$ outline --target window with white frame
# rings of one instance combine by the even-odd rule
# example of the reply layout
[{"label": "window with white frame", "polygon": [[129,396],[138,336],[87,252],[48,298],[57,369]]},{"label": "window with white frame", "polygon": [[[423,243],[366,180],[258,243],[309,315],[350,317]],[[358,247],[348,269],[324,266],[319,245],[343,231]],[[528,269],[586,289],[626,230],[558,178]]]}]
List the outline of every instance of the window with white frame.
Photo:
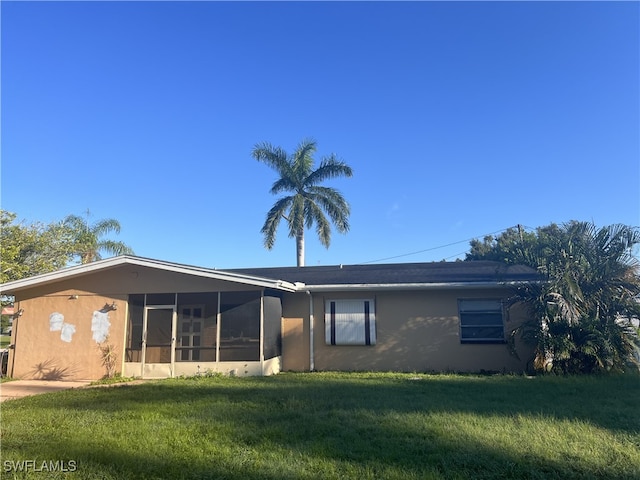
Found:
[{"label": "window with white frame", "polygon": [[337,299],[335,300],[327,300],[325,307],[325,339],[327,345],[376,345],[375,314],[375,302],[371,299]]},{"label": "window with white frame", "polygon": [[503,307],[500,299],[465,299],[459,301],[460,337],[462,343],[504,343],[504,330]]}]

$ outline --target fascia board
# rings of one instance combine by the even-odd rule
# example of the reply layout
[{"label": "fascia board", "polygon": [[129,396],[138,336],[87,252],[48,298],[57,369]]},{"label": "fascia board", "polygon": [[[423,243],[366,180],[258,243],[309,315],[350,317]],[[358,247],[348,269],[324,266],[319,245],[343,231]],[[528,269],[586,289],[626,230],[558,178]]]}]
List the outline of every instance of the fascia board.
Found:
[{"label": "fascia board", "polygon": [[113,258],[65,268],[56,271],[38,275],[31,277],[10,282],[0,285],[0,291],[4,294],[10,294],[15,291],[17,291],[34,286],[44,285],[52,283],[59,280],[92,272],[98,270],[115,267],[125,263],[125,257],[116,257]]},{"label": "fascia board", "polygon": [[189,275],[201,276],[202,277],[251,285],[290,291],[292,292],[296,290],[295,285],[285,281],[256,276],[244,275],[221,270],[189,266],[153,260],[148,260],[132,259],[131,264],[161,269],[167,271]]},{"label": "fascia board", "polygon": [[393,291],[404,290],[434,290],[457,289],[485,289],[511,287],[515,287],[533,282],[511,281],[513,282],[456,282],[434,283],[377,284],[344,284],[312,285],[298,286],[298,290],[302,291],[317,292],[364,290],[389,290]]}]

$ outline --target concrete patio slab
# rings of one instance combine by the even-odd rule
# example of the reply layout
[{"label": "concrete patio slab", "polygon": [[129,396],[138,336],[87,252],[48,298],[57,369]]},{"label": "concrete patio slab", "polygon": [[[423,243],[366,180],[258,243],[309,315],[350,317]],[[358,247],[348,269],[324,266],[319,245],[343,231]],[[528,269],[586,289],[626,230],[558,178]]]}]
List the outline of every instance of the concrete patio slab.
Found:
[{"label": "concrete patio slab", "polygon": [[76,388],[86,387],[90,384],[90,380],[82,381],[64,381],[42,380],[16,380],[0,384],[0,403],[7,400],[20,398],[28,396]]}]

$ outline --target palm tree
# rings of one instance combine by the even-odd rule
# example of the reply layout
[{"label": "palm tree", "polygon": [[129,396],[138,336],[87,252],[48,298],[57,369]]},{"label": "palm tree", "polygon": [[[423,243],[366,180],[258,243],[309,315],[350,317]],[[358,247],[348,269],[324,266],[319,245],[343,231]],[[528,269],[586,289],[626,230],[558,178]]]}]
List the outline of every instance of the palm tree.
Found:
[{"label": "palm tree", "polygon": [[87,218],[74,215],[70,215],[65,218],[62,223],[67,230],[70,237],[71,250],[71,255],[79,257],[81,265],[102,259],[101,252],[103,252],[114,255],[133,254],[133,250],[128,246],[122,242],[102,239],[103,235],[113,232],[119,235],[121,227],[119,222],[114,219],[106,219],[100,220],[90,225],[88,221],[89,211],[87,211]]},{"label": "palm tree", "polygon": [[340,233],[346,233],[349,229],[348,219],[350,212],[350,207],[340,192],[334,188],[319,186],[322,181],[332,178],[352,176],[352,169],[333,155],[323,158],[319,167],[315,171],[313,155],[316,150],[316,141],[309,139],[301,141],[293,155],[288,155],[283,149],[264,142],[255,145],[251,155],[256,159],[266,164],[275,170],[280,176],[272,186],[270,192],[275,195],[285,191],[292,194],[280,198],[268,212],[261,232],[264,236],[264,245],[269,250],[273,248],[277,229],[282,219],[287,221],[290,239],[296,237],[297,266],[304,266],[304,239],[305,229],[316,225],[316,232],[322,244],[328,249],[331,238],[330,219]]},{"label": "palm tree", "polygon": [[623,370],[631,363],[637,363],[638,329],[634,324],[640,317],[640,282],[639,261],[632,255],[633,248],[640,244],[640,229],[623,225],[615,225],[599,228],[588,222],[571,222],[560,227],[554,236],[548,236],[538,245],[536,266],[545,278],[544,282],[529,284],[518,288],[511,303],[524,303],[532,314],[532,321],[517,329],[524,339],[533,342],[536,352],[534,367],[538,370],[551,370],[561,373],[590,373],[602,371]]}]

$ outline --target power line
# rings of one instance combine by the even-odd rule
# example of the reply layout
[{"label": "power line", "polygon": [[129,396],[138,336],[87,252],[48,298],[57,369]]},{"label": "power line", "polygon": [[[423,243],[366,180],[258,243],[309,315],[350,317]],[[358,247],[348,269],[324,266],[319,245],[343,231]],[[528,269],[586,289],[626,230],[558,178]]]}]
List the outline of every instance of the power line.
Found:
[{"label": "power line", "polygon": [[[504,232],[510,229],[516,228],[519,226],[515,225],[510,227],[504,228],[500,230],[492,232],[479,236],[475,236],[468,239],[458,241],[439,246],[429,248],[418,251],[392,256],[364,262],[361,262],[361,264],[366,264],[379,262],[403,257],[410,256],[431,251],[463,243],[467,243],[474,239],[481,238],[492,235]],[[451,256],[446,258],[452,258]],[[460,254],[456,254],[456,256]]]}]

